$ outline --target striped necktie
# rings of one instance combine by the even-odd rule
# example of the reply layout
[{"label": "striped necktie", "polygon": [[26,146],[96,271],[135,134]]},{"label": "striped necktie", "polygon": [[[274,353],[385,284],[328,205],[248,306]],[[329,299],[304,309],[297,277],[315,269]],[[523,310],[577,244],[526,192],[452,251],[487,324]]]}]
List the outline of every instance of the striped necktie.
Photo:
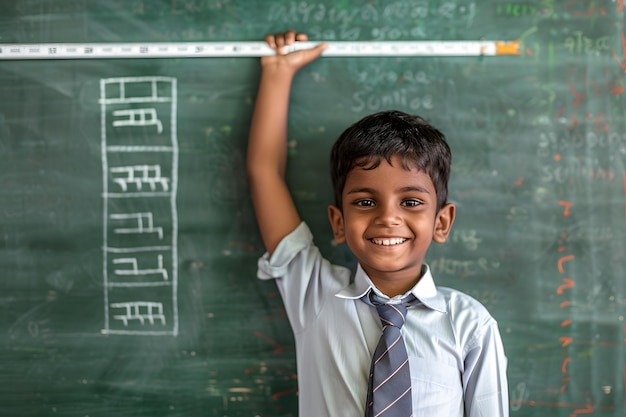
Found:
[{"label": "striped necktie", "polygon": [[383,326],[383,332],[372,359],[365,417],[412,417],[411,379],[406,347],[400,329],[404,324],[408,303],[416,298],[412,295],[400,304],[384,304],[372,303],[367,295],[362,299],[367,303],[375,306]]}]

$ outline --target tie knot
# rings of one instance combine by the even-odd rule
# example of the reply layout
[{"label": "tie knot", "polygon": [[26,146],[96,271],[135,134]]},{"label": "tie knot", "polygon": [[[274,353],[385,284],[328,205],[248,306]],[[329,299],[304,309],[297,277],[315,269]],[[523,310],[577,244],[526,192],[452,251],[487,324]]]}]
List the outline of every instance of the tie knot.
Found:
[{"label": "tie knot", "polygon": [[407,309],[406,305],[402,304],[378,304],[376,306],[379,316],[384,327],[389,326],[393,326],[399,329],[404,325],[405,319],[407,313]]}]

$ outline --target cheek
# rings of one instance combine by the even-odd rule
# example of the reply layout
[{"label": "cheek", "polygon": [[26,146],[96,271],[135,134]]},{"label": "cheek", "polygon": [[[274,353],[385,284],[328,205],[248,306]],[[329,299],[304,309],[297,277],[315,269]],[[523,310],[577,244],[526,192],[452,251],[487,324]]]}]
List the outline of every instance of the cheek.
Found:
[{"label": "cheek", "polygon": [[343,219],[343,225],[346,236],[354,234],[356,229],[358,229],[358,222],[356,218],[348,213],[344,212]]},{"label": "cheek", "polygon": [[359,231],[363,231],[368,226],[369,222],[368,217],[362,214],[353,212],[344,212],[344,225],[347,230],[351,230],[356,232]]}]

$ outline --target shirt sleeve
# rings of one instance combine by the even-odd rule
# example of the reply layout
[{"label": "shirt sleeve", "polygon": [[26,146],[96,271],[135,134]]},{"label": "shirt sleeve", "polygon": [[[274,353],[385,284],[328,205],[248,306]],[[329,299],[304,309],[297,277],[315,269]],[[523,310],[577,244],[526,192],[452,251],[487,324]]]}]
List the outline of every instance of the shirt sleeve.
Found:
[{"label": "shirt sleeve", "polygon": [[465,369],[463,377],[466,417],[509,417],[508,387],[506,374],[507,360],[496,321],[491,318],[478,336],[477,344],[468,352],[465,361]]},{"label": "shirt sleeve", "polygon": [[304,251],[313,245],[313,237],[311,232],[306,223],[302,222],[289,234],[282,239],[279,243],[271,257],[266,251],[258,262],[258,268],[257,277],[264,280],[282,278],[288,275],[291,262]]},{"label": "shirt sleeve", "polygon": [[347,271],[342,272],[325,260],[313,242],[312,234],[306,223],[302,223],[281,241],[270,258],[266,252],[259,260],[257,276],[261,279],[275,279],[293,330],[296,334],[301,331],[313,320],[318,316],[324,301],[329,297],[329,293],[336,289],[338,282],[334,279],[339,271],[339,276],[349,277]]}]

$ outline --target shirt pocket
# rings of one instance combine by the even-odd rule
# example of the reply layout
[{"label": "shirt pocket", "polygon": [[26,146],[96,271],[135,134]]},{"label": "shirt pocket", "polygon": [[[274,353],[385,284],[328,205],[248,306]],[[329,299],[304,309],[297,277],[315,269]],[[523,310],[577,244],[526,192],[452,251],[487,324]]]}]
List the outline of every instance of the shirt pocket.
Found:
[{"label": "shirt pocket", "polygon": [[409,362],[410,366],[412,385],[412,397],[413,401],[414,417],[438,416],[436,417],[459,416],[463,416],[463,394],[460,371],[455,367],[442,363],[426,360],[421,358],[411,357]]}]

